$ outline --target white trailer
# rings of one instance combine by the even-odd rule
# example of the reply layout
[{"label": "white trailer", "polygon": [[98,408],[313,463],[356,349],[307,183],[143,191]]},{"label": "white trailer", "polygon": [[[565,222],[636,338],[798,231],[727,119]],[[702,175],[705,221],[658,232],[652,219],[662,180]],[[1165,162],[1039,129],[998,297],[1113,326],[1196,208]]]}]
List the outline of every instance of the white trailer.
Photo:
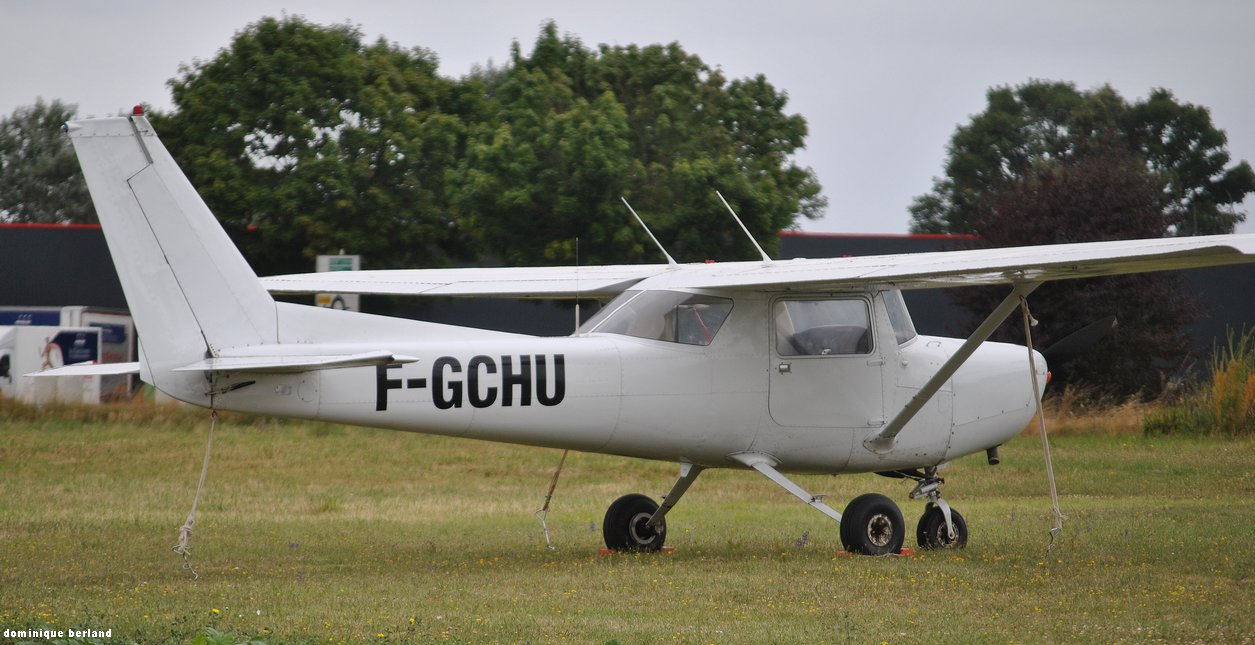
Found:
[{"label": "white trailer", "polygon": [[[75,305],[62,307],[20,306],[0,306],[0,326],[29,327],[95,328],[99,330],[98,355],[90,360],[100,363],[123,363],[135,360],[136,344],[134,326],[131,315],[124,310]],[[107,375],[98,378],[99,395],[96,400],[117,400],[129,397],[135,382],[133,375]],[[4,382],[4,377],[0,377],[0,391],[10,395]],[[12,370],[18,376],[27,372]],[[0,341],[0,352],[4,346]]]},{"label": "white trailer", "polygon": [[14,326],[0,326],[0,395],[29,403],[39,404],[52,402],[92,404],[101,402],[101,376],[68,376],[36,378],[23,375],[67,365],[88,362],[99,362],[102,342],[102,330],[97,327],[87,327],[18,325]]}]

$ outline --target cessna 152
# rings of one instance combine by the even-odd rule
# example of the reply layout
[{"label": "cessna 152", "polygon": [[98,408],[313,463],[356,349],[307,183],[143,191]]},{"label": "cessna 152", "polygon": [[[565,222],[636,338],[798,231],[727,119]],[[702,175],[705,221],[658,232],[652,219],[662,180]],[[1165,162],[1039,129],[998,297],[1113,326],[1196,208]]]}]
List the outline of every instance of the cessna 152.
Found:
[{"label": "cessna 152", "polygon": [[[906,534],[902,512],[890,498],[876,494],[860,495],[839,513],[789,479],[787,473],[881,473],[917,481],[913,497],[928,499],[916,536],[925,549],[965,545],[967,524],[940,496],[938,466],[966,454],[990,451],[1020,433],[1035,413],[1047,371],[1040,353],[984,340],[1043,281],[1255,261],[1255,235],[1163,239],[836,259],[682,264],[572,267],[373,271],[286,276],[258,279],[137,109],[134,116],[74,121],[65,126],[79,159],[142,341],[139,366],[143,381],[180,400],[206,407],[676,462],[680,475],[660,505],[645,495],[629,494],[610,504],[602,527],[611,549],[658,550],[666,538],[665,516],[705,468],[754,469],[839,523],[842,542],[852,553],[897,553]],[[613,299],[570,337],[534,337],[276,302],[268,291]],[[967,340],[918,335],[899,290],[974,285],[1006,285],[1009,295]]]}]

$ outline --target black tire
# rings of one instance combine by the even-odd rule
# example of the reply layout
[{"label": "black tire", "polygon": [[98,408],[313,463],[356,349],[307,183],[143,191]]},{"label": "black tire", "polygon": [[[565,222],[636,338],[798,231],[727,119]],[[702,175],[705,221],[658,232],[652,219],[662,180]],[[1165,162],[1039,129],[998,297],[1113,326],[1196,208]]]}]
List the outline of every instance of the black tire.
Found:
[{"label": "black tire", "polygon": [[856,498],[848,504],[840,522],[841,540],[847,552],[866,555],[884,555],[900,553],[905,536],[905,524],[903,516],[896,503],[884,495],[869,493]]},{"label": "black tire", "polygon": [[917,526],[917,541],[920,548],[932,550],[965,548],[968,537],[968,528],[964,519],[958,511],[951,509],[951,519],[955,532],[955,538],[950,540],[948,533],[943,512],[939,506],[929,503]]},{"label": "black tire", "polygon": [[646,523],[660,506],[646,495],[630,494],[619,498],[611,504],[606,513],[603,523],[603,537],[607,548],[618,551],[641,552],[656,552],[661,550],[665,541],[666,533],[665,518],[654,528],[647,527]]}]

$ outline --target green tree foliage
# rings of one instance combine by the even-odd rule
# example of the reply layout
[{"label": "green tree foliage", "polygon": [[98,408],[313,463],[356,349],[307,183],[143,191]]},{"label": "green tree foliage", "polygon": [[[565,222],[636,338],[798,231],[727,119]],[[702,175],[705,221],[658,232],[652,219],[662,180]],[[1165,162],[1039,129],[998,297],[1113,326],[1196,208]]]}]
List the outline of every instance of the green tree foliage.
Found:
[{"label": "green tree foliage", "polygon": [[1146,99],[1130,104],[1109,86],[1079,92],[1072,83],[1033,81],[1017,87],[996,87],[987,92],[988,108],[957,129],[951,141],[943,178],[935,179],[932,192],[918,197],[910,209],[914,232],[982,233],[972,222],[986,195],[1006,184],[1021,181],[1045,164],[1060,163],[1076,155],[1085,142],[1101,138],[1142,158],[1164,193],[1163,211],[1168,220],[1167,233],[1181,235],[1228,233],[1246,216],[1236,208],[1255,187],[1255,173],[1245,160],[1231,166],[1224,133],[1213,125],[1207,108],[1177,101],[1170,91],[1156,88]]},{"label": "green tree foliage", "polygon": [[96,221],[96,215],[79,165],[69,141],[62,135],[61,125],[74,118],[77,107],[54,100],[48,104],[39,98],[34,105],[19,108],[11,115],[0,121],[0,222],[47,223],[87,223]]},{"label": "green tree foliage", "polygon": [[373,266],[433,266],[465,254],[469,240],[448,208],[446,170],[455,167],[464,143],[463,115],[475,111],[476,99],[463,94],[456,83],[438,76],[436,55],[420,48],[405,49],[382,40],[366,45],[357,29],[348,25],[318,26],[298,17],[264,18],[236,34],[230,46],[211,59],[185,66],[170,84],[176,111],[154,118],[170,150],[259,273],[308,271],[314,255],[342,250],[363,254]]},{"label": "green tree foliage", "polygon": [[783,113],[787,98],[762,78],[729,81],[677,44],[617,47],[602,45],[596,53],[571,36],[560,36],[554,23],[544,25],[530,56],[522,56],[516,43],[510,67],[478,79],[488,96],[489,119],[473,128],[465,159],[459,171],[458,207],[470,218],[486,249],[514,263],[574,262],[576,237],[580,240],[580,262],[629,262],[653,255],[646,237],[619,202],[621,194],[629,199],[679,261],[755,257],[752,247],[727,216],[714,191],[721,189],[761,244],[774,249],[777,230],[790,226],[798,215],[817,217],[825,206],[814,174],[791,163],[790,155],[803,145],[807,125],[802,117]]},{"label": "green tree foliage", "polygon": [[151,115],[168,148],[257,271],[262,274],[307,271],[313,255],[343,250],[362,254],[373,267],[437,266],[487,253],[513,263],[575,262],[578,237],[581,263],[633,262],[657,257],[618,198],[630,198],[676,256],[691,260],[754,257],[713,193],[721,189],[763,245],[774,249],[776,233],[800,216],[817,217],[824,205],[815,175],[790,161],[807,133],[803,118],[785,113],[786,98],[761,77],[729,81],[677,45],[586,48],[574,36],[559,37],[555,24],[545,24],[529,57],[516,46],[508,66],[482,68],[460,81],[438,76],[436,55],[421,48],[406,49],[382,40],[368,45],[351,25],[319,26],[295,16],[263,19],[244,28],[214,58],[185,65],[170,83],[175,110]]},{"label": "green tree foliage", "polygon": [[[1074,154],[1059,163],[1037,164],[1018,181],[1002,183],[973,207],[971,222],[981,233],[977,246],[998,247],[1163,237],[1171,223],[1163,213],[1164,192],[1142,159],[1114,140],[1080,143]],[[1030,304],[1040,323],[1033,331],[1037,347],[1046,347],[1100,317],[1115,314],[1118,328],[1094,348],[1061,364],[1051,366],[1055,387],[1079,387],[1118,397],[1157,395],[1164,384],[1164,373],[1179,368],[1189,348],[1185,329],[1195,318],[1197,306],[1184,290],[1178,274],[1140,274],[1044,284],[1030,296]],[[1006,289],[969,289],[956,292],[956,299],[976,316],[986,316],[1006,294]],[[1023,329],[1017,316],[998,331],[996,339],[1023,344]]]}]

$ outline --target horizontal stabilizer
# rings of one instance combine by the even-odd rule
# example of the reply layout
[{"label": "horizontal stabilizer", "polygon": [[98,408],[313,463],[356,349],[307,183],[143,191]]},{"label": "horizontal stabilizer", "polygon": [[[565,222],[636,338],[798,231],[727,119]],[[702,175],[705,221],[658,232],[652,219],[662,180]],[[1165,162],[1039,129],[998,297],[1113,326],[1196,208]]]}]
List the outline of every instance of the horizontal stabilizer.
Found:
[{"label": "horizontal stabilizer", "polygon": [[291,373],[330,369],[383,365],[393,363],[410,363],[418,361],[416,357],[394,354],[387,351],[372,351],[352,354],[241,356],[209,358],[172,370],[178,372],[194,372],[199,371],[222,372]]},{"label": "horizontal stabilizer", "polygon": [[262,278],[261,282],[268,291],[275,294],[332,293],[360,294],[567,299],[572,298],[607,298],[615,296],[644,279],[668,271],[668,265],[640,265],[470,268],[349,271],[283,275]]},{"label": "horizontal stabilizer", "polygon": [[139,374],[140,366],[139,362],[105,363],[98,363],[86,362],[25,374],[30,377],[69,376],[105,376]]}]

